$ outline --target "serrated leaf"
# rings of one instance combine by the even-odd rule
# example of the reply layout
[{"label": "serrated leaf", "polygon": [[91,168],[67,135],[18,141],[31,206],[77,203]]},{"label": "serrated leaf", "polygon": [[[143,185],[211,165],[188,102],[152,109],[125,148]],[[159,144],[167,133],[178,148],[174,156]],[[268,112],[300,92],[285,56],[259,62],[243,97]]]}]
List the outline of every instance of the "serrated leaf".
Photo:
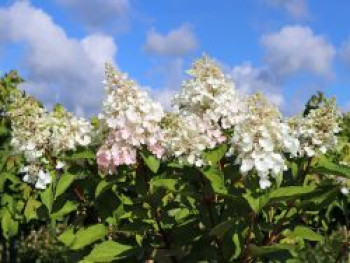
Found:
[{"label": "serrated leaf", "polygon": [[113,186],[113,182],[109,182],[105,180],[101,180],[103,181],[100,181],[95,190],[95,198],[97,198],[104,192],[109,189]]},{"label": "serrated leaf", "polygon": [[34,199],[30,198],[27,202],[24,211],[24,215],[28,223],[31,219],[33,219],[37,218],[37,214],[36,211],[41,205],[42,204],[38,201]]},{"label": "serrated leaf", "polygon": [[19,226],[18,222],[13,219],[11,213],[6,209],[2,216],[1,221],[2,232],[3,236],[7,239],[9,239],[17,234],[18,230],[18,226]]},{"label": "serrated leaf", "polygon": [[48,210],[50,214],[51,212],[54,199],[53,193],[52,190],[52,185],[51,185],[47,187],[44,192],[43,191],[40,195],[42,202]]},{"label": "serrated leaf", "polygon": [[298,237],[308,240],[313,241],[317,241],[319,242],[323,240],[323,236],[304,226],[298,226],[294,228],[293,234]]},{"label": "serrated leaf", "polygon": [[141,154],[141,156],[143,159],[148,168],[154,173],[158,173],[157,172],[160,166],[160,160],[158,159],[147,151],[142,151]]},{"label": "serrated leaf", "polygon": [[13,183],[15,184],[19,184],[22,183],[21,179],[19,178],[15,175],[11,173],[4,173],[4,175],[6,175],[7,180],[8,180]]},{"label": "serrated leaf", "polygon": [[73,228],[69,228],[69,229],[62,233],[58,238],[58,240],[67,246],[70,246],[74,240],[75,236]]},{"label": "serrated leaf", "polygon": [[74,211],[78,208],[78,204],[71,201],[67,201],[63,206],[62,208],[61,208],[57,211],[50,214],[50,218],[54,219],[58,219],[61,218],[66,215]]},{"label": "serrated leaf", "polygon": [[178,180],[177,179],[173,179],[161,178],[155,177],[154,179],[153,177],[150,183],[150,187],[152,192],[154,192],[157,188],[161,188],[174,192],[176,191],[176,186],[178,182]]},{"label": "serrated leaf", "polygon": [[84,260],[86,260],[94,262],[109,262],[126,257],[125,253],[130,252],[133,248],[133,247],[116,242],[112,241],[106,241],[102,243],[95,246],[89,255],[84,258]]},{"label": "serrated leaf", "polygon": [[106,236],[108,232],[106,227],[102,224],[97,224],[84,229],[79,230],[76,234],[73,242],[70,247],[73,250],[78,250],[95,242],[102,239]]},{"label": "serrated leaf", "polygon": [[253,211],[257,214],[260,212],[267,203],[269,201],[269,197],[268,193],[266,193],[256,197],[254,197],[250,194],[247,193],[242,196],[246,199],[250,206]]},{"label": "serrated leaf", "polygon": [[279,200],[277,201],[284,200],[293,199],[301,196],[302,195],[308,194],[313,192],[315,190],[315,186],[289,186],[285,187],[281,187],[274,190],[269,193],[269,196],[270,200]]},{"label": "serrated leaf", "polygon": [[212,188],[215,193],[221,194],[225,194],[227,193],[227,189],[225,188],[224,181],[224,175],[215,167],[207,167],[203,169],[201,169],[202,174],[209,180]]},{"label": "serrated leaf", "polygon": [[223,144],[213,149],[203,153],[204,158],[209,162],[209,163],[214,164],[218,163],[225,155],[226,151],[227,153],[228,146],[225,144]]},{"label": "serrated leaf", "polygon": [[74,181],[75,177],[74,175],[67,173],[62,175],[57,184],[56,190],[55,193],[55,199],[64,193],[72,183]]},{"label": "serrated leaf", "polygon": [[337,175],[343,177],[349,178],[350,180],[350,167],[343,165],[338,164],[328,161],[323,161],[320,163],[314,168],[312,170],[313,173],[317,173],[323,175]]}]

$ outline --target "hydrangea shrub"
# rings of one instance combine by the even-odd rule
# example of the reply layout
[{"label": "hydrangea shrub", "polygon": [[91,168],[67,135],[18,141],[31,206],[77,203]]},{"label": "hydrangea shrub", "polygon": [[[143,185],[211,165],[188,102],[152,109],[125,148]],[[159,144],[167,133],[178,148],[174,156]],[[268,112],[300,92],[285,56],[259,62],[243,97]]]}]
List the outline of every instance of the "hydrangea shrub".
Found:
[{"label": "hydrangea shrub", "polygon": [[[315,95],[307,104],[306,110],[301,114],[287,118],[260,93],[249,95],[240,94],[231,78],[225,74],[212,59],[205,55],[194,63],[173,102],[173,111],[167,112],[134,81],[108,63],[104,84],[106,92],[99,116],[90,120],[76,116],[57,104],[51,112],[34,98],[26,94],[17,87],[23,81],[16,72],[7,73],[0,81],[0,207],[2,262],[22,262],[25,258],[42,262],[117,262],[290,262],[321,260],[346,261],[349,255],[349,217],[350,159],[349,118],[338,110],[334,100]],[[319,254],[306,252],[315,249]]]}]

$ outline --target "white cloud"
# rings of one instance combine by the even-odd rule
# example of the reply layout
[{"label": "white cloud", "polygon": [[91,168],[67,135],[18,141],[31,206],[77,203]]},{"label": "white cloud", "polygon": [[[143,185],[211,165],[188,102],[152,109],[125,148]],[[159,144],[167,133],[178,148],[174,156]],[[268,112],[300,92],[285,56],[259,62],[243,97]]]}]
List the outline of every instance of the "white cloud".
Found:
[{"label": "white cloud", "polygon": [[104,61],[113,59],[117,51],[117,47],[112,37],[101,34],[97,34],[89,35],[82,39],[69,38],[63,29],[53,22],[52,18],[42,10],[34,7],[27,2],[18,2],[7,8],[0,8],[0,41],[6,44],[13,43],[23,43],[25,47],[23,51],[23,67],[28,74],[26,77],[29,81],[24,86],[31,93],[37,96],[41,99],[48,105],[58,102],[64,103],[70,110],[82,109],[89,114],[98,107],[103,94],[103,89],[101,83],[103,77]]},{"label": "white cloud", "polygon": [[151,54],[171,56],[181,56],[192,51],[196,49],[198,45],[198,42],[194,33],[191,26],[187,25],[182,25],[178,28],[172,30],[166,34],[159,33],[154,29],[152,29],[147,32],[147,36],[146,43],[144,47],[145,51]]},{"label": "white cloud", "polygon": [[331,43],[329,43],[325,37],[321,35],[315,35],[309,27],[299,26],[285,26],[278,32],[262,36],[262,43],[266,50],[265,61],[278,76],[283,77],[305,70],[318,75],[326,76],[330,76],[332,63],[335,53],[335,49]]},{"label": "white cloud", "polygon": [[230,70],[230,74],[235,83],[238,90],[245,94],[251,94],[257,91],[261,91],[271,102],[278,106],[282,106],[284,102],[283,95],[279,86],[274,78],[268,70],[261,68],[257,68],[248,63],[234,67]]},{"label": "white cloud", "polygon": [[184,61],[183,56],[195,50],[198,46],[198,41],[190,25],[181,25],[180,27],[172,30],[165,34],[161,34],[154,29],[149,30],[147,33],[147,37],[146,42],[143,48],[147,53],[161,57],[161,59],[156,59],[157,66],[156,66],[150,71],[153,73],[158,73],[163,81],[162,87],[151,91],[152,94],[155,99],[162,103],[163,107],[168,110],[171,110],[171,102],[173,97],[180,87],[184,76],[184,68],[183,70]]},{"label": "white cloud", "polygon": [[56,2],[65,7],[74,14],[74,17],[81,21],[86,25],[88,29],[95,31],[95,30],[104,31],[108,29],[112,30],[117,28],[120,29],[124,29],[127,27],[129,15],[131,11],[131,5],[129,0],[64,0],[56,0]]},{"label": "white cloud", "polygon": [[340,57],[344,63],[348,66],[350,66],[350,39],[349,39],[345,41],[342,45],[340,49],[339,56],[340,54]]},{"label": "white cloud", "polygon": [[271,6],[275,7],[282,8],[288,12],[293,18],[300,19],[307,18],[309,15],[308,8],[306,0],[264,0],[265,2]]}]

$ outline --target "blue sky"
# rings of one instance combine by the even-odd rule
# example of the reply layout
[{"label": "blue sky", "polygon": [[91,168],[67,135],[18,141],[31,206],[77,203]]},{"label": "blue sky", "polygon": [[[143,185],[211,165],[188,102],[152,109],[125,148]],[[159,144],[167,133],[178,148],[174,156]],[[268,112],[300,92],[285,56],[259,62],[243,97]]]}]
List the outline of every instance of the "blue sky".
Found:
[{"label": "blue sky", "polygon": [[301,109],[307,98],[317,90],[321,90],[330,96],[336,96],[342,110],[350,110],[350,34],[349,1],[291,0],[223,0],[216,1],[184,0],[143,1],[131,0],[56,0],[8,1],[0,1],[0,71],[5,72],[13,68],[18,69],[28,82],[22,87],[37,96],[49,106],[60,101],[71,110],[87,114],[96,113],[104,94],[101,82],[103,78],[103,64],[107,59],[134,78],[168,108],[171,97],[179,88],[191,63],[204,52],[216,59],[227,73],[232,75],[238,89],[245,93],[251,93],[259,89],[289,116]]}]

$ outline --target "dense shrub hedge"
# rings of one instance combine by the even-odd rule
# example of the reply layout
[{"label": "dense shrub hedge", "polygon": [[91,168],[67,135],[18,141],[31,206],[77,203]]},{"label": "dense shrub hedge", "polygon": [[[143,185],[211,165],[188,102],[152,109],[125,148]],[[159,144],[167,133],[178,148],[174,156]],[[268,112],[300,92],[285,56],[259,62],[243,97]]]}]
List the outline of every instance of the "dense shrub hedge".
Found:
[{"label": "dense shrub hedge", "polygon": [[[21,91],[17,86],[23,81],[16,72],[11,71],[0,79],[0,216],[1,262],[250,262],[347,262],[349,258],[349,229],[350,129],[349,114],[345,115],[336,112],[333,101],[320,94],[314,96],[307,104],[304,114],[286,121],[261,95],[239,98],[232,90],[232,84],[208,58],[203,58],[195,63],[191,73],[193,78],[185,83],[174,102],[179,106],[177,112],[166,113],[132,82],[111,67],[107,67],[106,85],[108,94],[100,118],[93,118],[89,121],[76,117],[57,105],[52,112],[47,111],[38,101]],[[315,133],[308,137],[304,134],[311,130]],[[263,153],[259,160],[253,156]],[[340,133],[335,129],[340,124]],[[268,142],[261,140],[268,136]]]}]

